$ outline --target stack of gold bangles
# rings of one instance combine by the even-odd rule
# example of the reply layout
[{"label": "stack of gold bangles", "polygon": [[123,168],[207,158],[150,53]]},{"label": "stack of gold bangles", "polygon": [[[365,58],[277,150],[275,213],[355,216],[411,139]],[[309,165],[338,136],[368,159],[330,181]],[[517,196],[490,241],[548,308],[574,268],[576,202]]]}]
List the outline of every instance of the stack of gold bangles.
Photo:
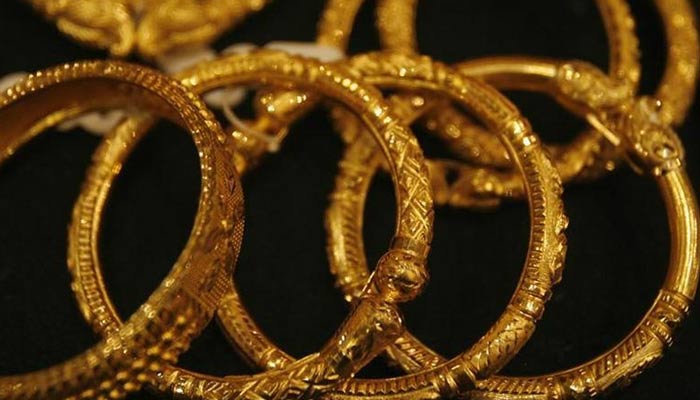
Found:
[{"label": "stack of gold bangles", "polygon": [[[673,341],[673,332],[687,316],[699,282],[698,205],[684,166],[684,148],[673,129],[683,123],[695,95],[700,53],[694,10],[687,0],[653,0],[667,35],[666,70],[654,95],[638,96],[641,68],[634,18],[625,0],[596,0],[607,33],[610,51],[608,72],[582,61],[520,56],[486,57],[448,65],[419,54],[415,29],[417,0],[378,0],[375,8],[382,50],[343,57],[362,0],[327,0],[319,25],[317,43],[306,47],[339,55],[331,60],[269,48],[235,51],[189,63],[187,67],[168,74],[115,59],[135,53],[147,62],[167,60],[182,49],[203,48],[232,26],[267,5],[268,0],[26,0],[61,31],[81,43],[110,51],[113,59],[75,62],[38,71],[11,83],[0,95],[0,146],[2,162],[40,133],[94,111],[124,110],[123,117],[103,139],[93,157],[73,212],[68,238],[68,267],[81,313],[102,341],[66,362],[36,372],[0,377],[0,399],[118,399],[143,389],[175,399],[263,399],[414,400],[452,398],[503,400],[588,399],[621,387],[658,361]],[[562,184],[596,179],[624,164],[655,181],[666,207],[670,237],[669,272],[646,315],[623,340],[595,358],[564,371],[526,378],[496,375],[529,340],[565,267],[567,221],[562,200]],[[318,352],[296,360],[267,337],[243,305],[232,277],[244,234],[244,192],[239,177],[261,163],[273,144],[283,141],[291,124],[319,106],[326,106],[345,145],[326,216],[327,246],[331,272],[351,311],[332,336]],[[102,270],[98,245],[105,204],[123,163],[159,118],[168,119],[190,133],[200,161],[201,189],[195,221],[186,245],[162,283],[133,315],[123,320],[110,298]],[[519,283],[501,315],[479,340],[451,359],[439,354],[405,330],[400,304],[416,299],[428,282],[427,258],[433,233],[434,205],[492,210],[504,201],[526,200],[530,209],[529,247]],[[241,355],[264,372],[241,376],[212,376],[175,367],[178,358],[214,318]],[[544,144],[521,113],[499,90],[520,90],[545,93],[589,126],[567,144]],[[396,221],[391,244],[373,269],[367,265],[363,240],[365,203],[373,176],[381,169],[390,175],[396,197]],[[206,101],[208,93],[248,86],[260,88],[253,100],[254,120],[231,119],[231,127],[222,129]],[[461,160],[426,159],[409,126],[419,122]],[[365,379],[353,376],[383,352],[406,373],[398,377]]]}]

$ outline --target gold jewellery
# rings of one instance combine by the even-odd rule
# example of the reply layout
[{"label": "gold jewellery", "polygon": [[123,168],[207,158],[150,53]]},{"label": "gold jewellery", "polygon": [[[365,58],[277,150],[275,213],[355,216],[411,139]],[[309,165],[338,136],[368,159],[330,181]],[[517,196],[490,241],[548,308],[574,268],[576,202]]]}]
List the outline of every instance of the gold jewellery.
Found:
[{"label": "gold jewellery", "polygon": [[243,20],[246,16],[263,8],[269,0],[239,0],[235,1],[223,0],[27,0],[38,11],[55,23],[62,32],[79,42],[94,47],[108,50],[112,55],[122,57],[135,51],[147,58],[153,58],[181,48],[207,44],[215,39],[226,30]]},{"label": "gold jewellery", "polygon": [[[416,22],[418,0],[377,0],[376,21],[382,49],[360,54],[344,55],[362,0],[327,0],[319,22],[316,43],[269,49],[233,46],[221,54],[187,60],[188,67],[170,75],[131,63],[103,60],[76,62],[45,69],[15,81],[13,75],[0,81],[0,164],[37,135],[92,111],[116,111],[119,122],[99,143],[75,204],[68,234],[67,263],[80,313],[100,338],[99,343],[67,361],[37,372],[0,376],[0,400],[51,400],[121,399],[143,389],[166,398],[208,400],[362,400],[474,399],[479,400],[578,400],[594,398],[625,386],[660,359],[674,339],[674,332],[688,316],[700,280],[699,211],[692,183],[686,172],[684,146],[674,130],[684,122],[696,93],[700,50],[694,11],[688,0],[653,0],[666,36],[666,65],[654,95],[638,95],[642,69],[635,17],[625,0],[595,0],[606,30],[610,55],[607,73],[584,61],[507,55],[465,60],[450,66],[418,53]],[[671,244],[666,277],[649,311],[622,341],[594,358],[563,371],[525,377],[498,375],[533,335],[557,284],[563,279],[569,221],[564,211],[562,184],[602,178],[623,163],[656,182],[666,207]],[[264,166],[264,160],[291,133],[293,124],[319,106],[325,107],[344,146],[325,216],[326,246],[331,275],[350,308],[347,316],[318,351],[297,359],[268,338],[243,303],[233,277],[244,234],[244,190],[238,176]],[[197,211],[189,238],[169,273],[146,301],[128,319],[120,316],[111,299],[100,250],[101,224],[111,189],[128,157],[161,117],[189,131],[198,152],[201,182]],[[428,287],[428,257],[433,236],[434,205],[494,211],[505,201],[527,200],[530,224],[528,250],[521,276],[503,312],[476,342],[454,357],[444,357],[407,331],[400,305],[413,300]],[[150,62],[211,44],[218,36],[272,1],[264,0],[26,0],[41,14],[74,40],[122,58],[136,53]],[[544,144],[523,114],[500,92],[514,90],[546,94],[589,126],[572,141],[562,145]],[[214,317],[235,351],[259,371],[249,375],[217,376],[191,371],[177,365],[180,357]],[[365,253],[365,204],[373,177],[380,170],[390,174],[397,210],[393,236],[374,269],[369,268]],[[425,157],[409,125],[420,123],[445,144],[457,160]],[[405,374],[388,378],[360,378],[355,375],[383,352]],[[253,119],[238,118],[236,110],[244,86],[256,92],[252,98]],[[224,130],[208,105],[218,108],[229,122]]]},{"label": "gold jewellery", "polygon": [[[456,100],[471,110],[502,136],[522,169],[530,199],[532,217],[531,248],[518,291],[502,317],[471,350],[447,363],[435,362],[432,368],[418,374],[393,380],[365,381],[352,380],[338,390],[344,395],[355,394],[354,386],[369,387],[368,393],[386,391],[393,386],[396,393],[414,398],[457,395],[472,387],[476,379],[489,375],[504,365],[526,341],[534,330],[535,323],[541,316],[552,285],[560,278],[565,246],[563,233],[566,223],[559,197],[561,193],[560,182],[549,161],[540,148],[538,139],[531,131],[527,122],[507,100],[485,85],[467,78],[460,78],[446,67],[427,58],[379,53],[362,56],[350,61],[351,70],[373,84],[383,87],[408,87],[439,92]],[[362,244],[346,239],[357,234],[351,227],[361,226],[362,205],[370,179],[381,158],[369,135],[363,134],[347,149],[346,156],[354,158],[341,160],[341,170],[336,184],[337,192],[332,196],[339,202],[328,211],[328,224],[346,231],[335,232],[329,245],[332,268],[353,270],[348,262],[362,250]],[[287,368],[294,361],[266,339],[240,302],[235,289],[231,288],[232,295],[227,297],[218,312],[219,320],[226,333],[250,359],[269,368]],[[79,301],[87,312],[86,318],[101,331],[107,331],[101,325],[118,322],[101,279],[91,279],[101,275],[96,261],[82,263],[78,267],[73,269]],[[195,90],[203,93],[214,86],[209,81],[214,77],[223,80],[219,75],[201,74],[214,68],[205,63],[182,78],[183,82],[195,84]],[[102,207],[91,203],[79,208],[87,210],[76,215],[75,221],[97,220]],[[420,347],[412,337],[401,337],[399,345],[403,352],[424,359],[432,354],[416,353],[410,349]],[[351,282],[346,275],[341,282],[352,284],[356,297],[362,297],[369,274]],[[414,239],[396,237],[393,242],[409,246],[418,255],[426,251],[417,247]],[[97,253],[94,242],[84,252],[71,256],[75,260],[86,260]],[[72,229],[72,243],[76,237],[94,238],[98,226],[92,225],[91,230],[81,234]],[[128,136],[132,130],[143,131],[140,126],[126,125],[120,128],[120,136]],[[82,287],[94,288],[93,281],[99,282],[99,297],[95,292],[88,294]],[[411,216],[411,225],[424,226],[427,222]],[[381,287],[369,287],[371,292],[382,292]],[[236,58],[216,62],[233,64]],[[419,193],[412,192],[408,195],[421,197]],[[406,72],[401,75],[398,67],[404,68]],[[394,255],[390,259],[401,260]],[[87,277],[88,285],[82,283]]]},{"label": "gold jewellery", "polygon": [[[549,82],[543,78],[546,66],[552,81],[563,75],[576,75],[588,81],[600,80],[594,87],[605,87],[609,79],[588,64],[578,63],[557,64],[550,61],[530,59],[522,60],[513,58],[476,60],[462,65],[460,69],[465,75],[471,72],[497,87],[550,91],[559,88],[553,95],[591,122],[597,128],[605,131],[607,140],[624,151],[633,168],[655,178],[664,198],[668,212],[672,251],[667,277],[655,303],[642,321],[624,341],[595,360],[567,371],[537,378],[519,378],[495,377],[478,382],[478,390],[473,397],[480,399],[553,399],[593,397],[616,385],[624,384],[658,359],[665,347],[671,345],[673,331],[687,314],[697,286],[700,251],[697,244],[698,226],[698,211],[691,185],[683,168],[684,152],[680,141],[673,131],[660,121],[661,102],[647,96],[633,102],[622,102],[603,113],[589,100],[591,96],[584,92],[569,91],[571,86]],[[389,353],[406,371],[433,367],[433,359],[422,355],[435,353],[428,349],[410,347],[402,354]],[[342,264],[355,270],[335,269],[341,289],[348,295],[353,295],[353,284],[368,275],[364,262],[347,262]],[[353,225],[353,231],[341,236],[360,241],[346,247],[361,246],[361,229]],[[339,236],[339,224],[329,224],[329,241]],[[361,253],[352,252],[356,259],[363,257]],[[522,66],[538,66],[529,70]]]},{"label": "gold jewellery", "polygon": [[[367,124],[379,146],[385,153],[395,180],[399,219],[391,248],[380,261],[371,284],[372,290],[367,290],[342,328],[321,352],[289,365],[285,369],[253,377],[208,377],[170,368],[154,385],[173,394],[186,394],[192,398],[210,398],[215,394],[225,399],[238,396],[252,398],[258,396],[274,398],[311,397],[341,378],[350,376],[396,338],[402,331],[400,314],[394,304],[410,300],[420,292],[426,279],[424,260],[431,236],[432,218],[432,203],[421,153],[415,140],[390,112],[374,88],[366,88],[353,77],[338,69],[308,60],[290,58],[282,54],[264,52],[249,56],[233,56],[198,66],[188,75],[181,77],[184,84],[203,92],[225,85],[247,83],[259,78],[265,84],[296,85],[313,88],[346,104]],[[102,281],[95,239],[107,191],[115,174],[111,174],[94,179],[89,179],[76,209],[76,216],[71,233],[71,262],[73,274],[77,279],[75,289],[86,317],[100,333],[106,334],[123,329]],[[115,134],[116,140],[104,142],[122,153],[109,163],[118,163],[132,145],[121,143],[135,141],[134,131],[145,133],[149,121],[143,117],[140,121],[127,121]],[[228,294],[220,299],[218,316],[234,314],[238,311],[235,290],[230,279],[225,285]],[[108,154],[116,150],[100,149]]]},{"label": "gold jewellery", "polygon": [[[660,116],[667,125],[681,124],[695,95],[698,69],[700,65],[700,45],[692,7],[687,0],[654,0],[655,5],[662,19],[668,44],[666,69],[655,96],[666,105]],[[599,82],[585,79],[591,74],[580,76],[570,75],[560,77],[570,85],[591,88],[584,93],[597,103],[594,107],[600,108],[633,96],[637,89],[641,73],[639,62],[638,41],[634,33],[634,21],[625,0],[595,0],[607,31],[610,50],[610,80],[607,86],[593,87]],[[488,133],[476,128],[452,109],[441,109],[426,118],[426,125],[454,148],[474,163],[506,169],[510,163],[501,145],[493,141]],[[575,179],[590,179],[615,168],[617,157],[614,150],[595,132],[596,125],[567,145],[550,149],[555,163],[565,183]],[[417,0],[381,0],[377,6],[378,26],[383,45],[391,49],[411,51],[416,50],[415,17]],[[513,193],[511,189],[520,185],[516,174],[503,174],[496,194],[521,196]],[[537,64],[524,63],[517,67],[526,72],[539,68]],[[461,140],[464,135],[470,139]]]},{"label": "gold jewellery", "polygon": [[[4,161],[12,156],[17,149],[35,136],[68,117],[93,109],[117,107],[136,107],[148,110],[179,124],[190,132],[200,153],[202,184],[198,215],[188,242],[173,268],[160,286],[122,328],[79,356],[48,369],[24,375],[0,377],[0,399],[71,398],[117,398],[137,389],[157,375],[164,360],[174,359],[204,327],[211,317],[223,292],[222,285],[236,260],[243,232],[243,196],[229,151],[223,144],[225,137],[216,121],[199,99],[177,82],[148,69],[116,62],[94,61],[61,66],[35,73],[13,86],[0,96],[0,119],[3,123],[1,147]],[[105,175],[115,170],[98,164],[95,174]]]}]

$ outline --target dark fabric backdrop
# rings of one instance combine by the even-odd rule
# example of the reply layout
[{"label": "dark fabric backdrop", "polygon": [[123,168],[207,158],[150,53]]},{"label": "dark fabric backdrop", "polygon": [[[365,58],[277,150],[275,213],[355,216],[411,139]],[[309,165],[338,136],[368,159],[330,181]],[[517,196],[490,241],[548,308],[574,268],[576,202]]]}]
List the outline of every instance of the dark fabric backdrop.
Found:
[{"label": "dark fabric backdrop", "polygon": [[[623,168],[598,182],[568,187],[564,197],[571,222],[565,274],[533,339],[503,372],[510,374],[536,374],[569,367],[593,357],[623,338],[648,308],[665,274],[668,251],[667,225],[660,197],[652,181]],[[345,315],[346,307],[333,285],[326,262],[323,217],[342,148],[324,112],[318,111],[297,124],[282,150],[244,180],[247,214],[245,239],[236,275],[244,299],[264,330],[287,351],[298,357],[318,349]],[[90,155],[100,139],[79,131],[48,134],[36,139],[0,169],[0,374],[21,373],[48,366],[76,354],[98,340],[80,317],[71,293],[65,264],[67,224]],[[161,281],[187,238],[195,210],[199,179],[196,155],[188,135],[165,124],[150,134],[129,160],[114,189],[104,222],[101,244],[107,282],[121,315],[132,313]],[[405,307],[409,328],[419,337],[445,355],[454,355],[476,340],[501,312],[518,279],[527,247],[528,221],[525,204],[508,204],[491,213],[440,208],[436,214],[434,248],[430,256],[432,279],[423,297]],[[584,59],[605,68],[608,59],[605,34],[593,0],[506,1],[443,1],[420,1],[418,27],[421,51],[448,62],[486,55],[513,53]],[[30,71],[67,61],[105,57],[105,53],[81,47],[64,37],[19,0],[0,2],[0,76],[19,70]],[[700,368],[700,318],[695,311],[677,335],[677,341],[659,365],[642,375],[631,387],[610,397],[621,400],[698,399]],[[215,43],[218,49],[237,42],[265,43],[272,40],[312,41],[323,0],[278,0]],[[214,323],[181,359],[180,365],[216,375],[252,372],[229,347]],[[651,0],[631,1],[643,50],[643,92],[654,90],[665,62],[664,38]],[[369,260],[372,264],[387,246],[394,217],[393,194],[387,177],[377,178],[368,200],[365,235]],[[584,124],[539,95],[512,94],[539,133],[552,142],[569,140]],[[697,189],[700,182],[700,123],[697,103],[680,131],[688,152],[688,168]],[[352,41],[352,52],[377,49],[372,0],[362,10]],[[378,359],[360,375],[378,377],[398,374]],[[427,154],[444,154],[440,144],[421,134]],[[155,398],[143,392],[129,399]]]}]

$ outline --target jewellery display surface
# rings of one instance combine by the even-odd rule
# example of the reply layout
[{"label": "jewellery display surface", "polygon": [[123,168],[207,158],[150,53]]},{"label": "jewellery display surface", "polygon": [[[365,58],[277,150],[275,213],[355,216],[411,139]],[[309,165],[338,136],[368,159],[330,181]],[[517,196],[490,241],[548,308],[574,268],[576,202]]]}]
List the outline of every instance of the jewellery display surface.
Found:
[{"label": "jewellery display surface", "polygon": [[698,75],[700,71],[699,0],[492,2],[389,0],[16,0],[0,4],[0,127],[0,243],[0,302],[4,306],[0,335],[0,400],[174,399],[179,400],[361,400],[473,399],[477,400],[690,399],[698,397],[698,319],[691,313],[700,278],[698,183]]}]

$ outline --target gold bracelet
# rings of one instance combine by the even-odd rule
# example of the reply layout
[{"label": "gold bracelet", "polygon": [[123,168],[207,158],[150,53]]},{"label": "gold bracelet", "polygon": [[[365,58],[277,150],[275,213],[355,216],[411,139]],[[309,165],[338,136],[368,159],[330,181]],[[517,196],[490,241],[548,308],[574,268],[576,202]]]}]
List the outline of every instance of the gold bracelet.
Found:
[{"label": "gold bracelet", "polygon": [[[503,146],[491,135],[457,110],[451,107],[440,107],[426,115],[425,124],[430,131],[442,139],[450,149],[465,160],[480,165],[491,166],[501,169],[510,168],[511,162]],[[610,50],[611,74],[631,90],[636,90],[640,75],[638,43],[634,30],[634,22],[625,0],[596,0],[607,33]],[[411,52],[417,50],[417,41],[415,27],[417,0],[406,1],[400,0],[383,0],[378,2],[377,11],[377,26],[383,46],[388,49]],[[461,206],[468,203],[458,193],[453,193],[450,205]],[[570,157],[560,157],[560,151],[554,150],[555,163],[561,164],[559,157],[570,161]],[[439,169],[450,169],[448,165],[442,165]],[[563,176],[565,182],[569,181],[568,177]]]},{"label": "gold bracelet", "polygon": [[[667,106],[662,116],[667,123],[681,124],[695,93],[700,51],[692,8],[687,0],[655,0],[656,5],[663,20],[668,44],[668,54],[665,74],[656,94]],[[596,0],[607,32],[610,51],[610,75],[615,83],[615,95],[633,96],[637,89],[640,73],[638,43],[635,35],[633,18],[625,1],[621,0]],[[510,162],[504,149],[500,144],[493,141],[493,136],[479,128],[453,108],[440,107],[438,111],[431,112],[426,119],[426,126],[445,141],[458,154],[465,159],[482,165],[506,168]],[[577,179],[591,179],[613,169],[618,161],[608,143],[591,131],[584,132],[573,142],[565,146],[552,146],[553,159],[565,183]],[[377,10],[380,35],[383,44],[404,51],[415,51],[415,7],[417,1],[385,0],[379,2]],[[459,206],[469,202],[470,194],[461,195],[457,192],[444,194],[452,198],[451,204]],[[450,166],[443,165],[441,169],[450,170]]]},{"label": "gold bracelet", "polygon": [[[159,391],[195,399],[232,398],[239,396],[247,398],[315,398],[343,379],[349,377],[399,336],[402,331],[400,314],[395,304],[409,300],[419,293],[426,279],[424,261],[432,231],[432,200],[422,155],[415,139],[388,109],[379,92],[339,68],[274,52],[259,52],[249,56],[237,55],[202,64],[178,76],[185,85],[201,93],[223,86],[256,83],[317,91],[347,105],[365,122],[385,155],[393,173],[399,210],[397,228],[391,250],[380,260],[368,290],[341,328],[321,351],[277,370],[248,377],[214,377],[190,372],[167,365],[162,366],[164,373],[151,383]],[[109,298],[102,278],[96,239],[105,199],[115,173],[87,181],[75,210],[74,222],[70,231],[70,263],[74,281],[74,289],[85,317],[101,335],[123,330],[120,320]],[[152,120],[145,116],[127,121],[114,134],[114,138],[104,143],[97,153],[116,152],[123,158],[149,127]],[[220,316],[236,312],[235,289],[229,278],[225,289],[226,293],[218,304]]]},{"label": "gold bracelet", "polygon": [[[182,253],[163,283],[122,327],[90,349],[68,361],[41,371],[21,375],[0,377],[0,399],[40,399],[117,398],[136,390],[144,383],[153,379],[160,369],[161,363],[174,359],[205,326],[212,316],[223,292],[220,284],[230,273],[239,251],[243,228],[243,200],[240,185],[232,165],[230,152],[221,144],[225,137],[213,116],[197,97],[177,82],[152,70],[123,63],[94,61],[71,64],[37,72],[0,94],[0,119],[3,129],[0,141],[0,162],[10,158],[18,148],[37,135],[61,121],[89,110],[118,107],[143,107],[177,123],[190,132],[199,151],[202,174],[202,186],[198,213],[192,233]],[[90,180],[113,174],[118,163],[107,167],[103,160],[97,159]],[[101,154],[113,158],[115,152]]]},{"label": "gold bracelet", "polygon": [[270,0],[206,0],[202,1],[184,0],[26,0],[47,19],[55,22],[59,30],[76,41],[89,46],[108,50],[113,56],[124,57],[135,51],[145,58],[151,59],[177,49],[208,44],[226,30],[239,23],[250,14],[261,10]]},{"label": "gold bracelet", "polygon": [[[579,112],[614,144],[620,147],[636,170],[654,176],[663,197],[669,220],[671,252],[667,276],[654,303],[636,328],[621,342],[597,358],[569,370],[534,378],[515,378],[495,377],[479,383],[479,391],[473,396],[477,399],[573,398],[591,397],[626,384],[658,360],[666,347],[672,345],[672,333],[687,315],[698,285],[700,250],[698,246],[698,206],[689,180],[683,167],[684,157],[682,145],[675,132],[664,123],[661,102],[647,97],[621,103],[603,113],[590,102],[599,88],[604,90],[605,78],[602,72],[590,73],[595,70],[591,65],[571,64],[559,68],[566,75],[573,74],[594,85],[576,86],[563,86],[558,95],[578,105]],[[528,73],[523,71],[521,74],[526,81]],[[586,89],[593,89],[593,93],[588,93]]]},{"label": "gold bracelet", "polygon": [[[436,203],[462,207],[493,207],[498,205],[502,198],[522,198],[522,187],[517,172],[507,170],[511,164],[507,152],[495,135],[490,134],[455,109],[448,107],[436,107],[435,102],[425,100],[424,105],[426,112],[437,108],[425,120],[426,126],[446,142],[451,149],[462,158],[483,165],[495,166],[507,171],[495,170],[489,171],[486,185],[480,177],[484,172],[475,175],[473,168],[456,163],[437,160],[430,162]],[[657,94],[668,105],[663,115],[665,120],[681,122],[694,95],[699,59],[698,39],[691,8],[687,0],[657,0],[656,4],[664,22],[669,48],[666,72]],[[631,14],[625,0],[596,0],[607,31],[610,50],[610,73],[614,82],[611,92],[600,94],[609,102],[632,96],[637,87],[640,75],[638,45]],[[611,146],[593,129],[587,129],[567,146],[552,146],[553,160],[564,182],[594,178],[615,168],[618,159],[615,148]],[[414,27],[416,0],[383,0],[378,3],[378,22],[382,44],[392,46],[407,52],[416,43]],[[279,93],[262,93],[259,99],[258,114],[260,118],[254,125],[264,131],[276,131],[275,136],[283,137],[288,123],[312,105],[299,93]],[[353,21],[362,0],[331,0],[327,5],[319,30],[319,41],[345,47]],[[351,130],[343,130],[345,140],[352,140]],[[447,174],[459,176],[455,183],[447,179]],[[305,101],[289,101],[301,98]]]},{"label": "gold bracelet", "polygon": [[[700,251],[698,247],[698,209],[691,185],[683,168],[683,147],[672,129],[662,122],[660,102],[646,97],[632,102],[622,96],[619,103],[606,103],[605,112],[600,111],[601,93],[614,92],[614,82],[602,72],[588,64],[577,62],[562,65],[544,59],[528,64],[522,59],[501,58],[494,62],[475,60],[471,66],[483,66],[477,75],[500,88],[538,90],[551,95],[585,118],[612,143],[624,151],[634,168],[655,177],[666,204],[671,235],[671,252],[668,274],[656,300],[639,325],[619,344],[593,360],[568,370],[544,376],[527,378],[493,377],[478,382],[478,389],[469,394],[470,398],[485,400],[532,400],[589,398],[625,384],[659,359],[665,347],[671,345],[673,331],[686,316],[698,284]],[[432,360],[389,353],[407,371],[432,367]],[[365,273],[366,269],[355,268],[351,271],[339,270],[339,281],[350,280]],[[350,267],[359,267],[359,263],[346,263]],[[508,69],[508,59],[512,64]]]},{"label": "gold bracelet", "polygon": [[[472,388],[475,380],[490,375],[508,362],[528,339],[542,313],[552,285],[560,279],[565,249],[564,229],[567,223],[560,198],[561,186],[556,173],[539,145],[539,140],[530,130],[529,125],[512,104],[492,89],[474,80],[461,78],[447,67],[428,58],[408,55],[374,53],[353,58],[349,62],[352,71],[371,83],[383,87],[437,92],[459,102],[478,116],[507,142],[527,181],[532,218],[531,245],[520,286],[503,315],[471,349],[450,361],[443,361],[431,351],[420,351],[426,348],[413,337],[404,335],[391,348],[392,354],[400,354],[407,360],[418,358],[430,365],[404,377],[376,380],[352,379],[333,390],[329,397],[404,397],[414,399],[457,396]],[[364,259],[361,232],[364,199],[372,176],[380,162],[376,147],[371,143],[367,134],[358,134],[346,150],[327,217],[329,236],[328,252],[333,272],[338,276],[337,283],[349,297],[361,293],[369,275]],[[286,367],[294,359],[273,345],[256,325],[236,295],[236,306],[218,320],[237,348],[255,364],[271,369]],[[406,122],[415,110],[396,108]]]}]

